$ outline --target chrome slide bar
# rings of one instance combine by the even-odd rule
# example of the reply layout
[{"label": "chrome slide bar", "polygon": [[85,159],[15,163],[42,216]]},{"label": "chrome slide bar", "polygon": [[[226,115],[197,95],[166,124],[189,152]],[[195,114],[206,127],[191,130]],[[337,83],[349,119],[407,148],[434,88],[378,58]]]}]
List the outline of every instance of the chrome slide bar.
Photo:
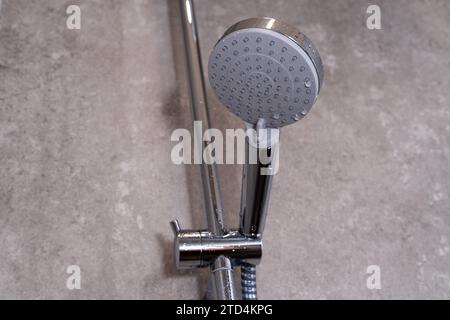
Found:
[{"label": "chrome slide bar", "polygon": [[[194,121],[202,121],[202,125],[205,130],[210,129],[210,123],[205,86],[197,28],[194,5],[192,0],[179,0],[181,19],[182,24],[190,93],[190,104]],[[204,197],[204,207],[206,214],[208,230],[215,236],[223,236],[226,232],[223,220],[223,211],[222,200],[219,183],[217,169],[214,164],[210,165],[206,164],[202,161],[200,166]],[[233,270],[230,258],[222,255],[217,257],[210,267],[212,274],[211,280],[214,291],[215,299],[222,300],[230,300],[237,299]],[[203,149],[193,151],[202,158]],[[199,141],[204,139],[200,137],[193,137]],[[172,222],[173,227],[177,222]],[[206,146],[204,141],[202,147]]]}]

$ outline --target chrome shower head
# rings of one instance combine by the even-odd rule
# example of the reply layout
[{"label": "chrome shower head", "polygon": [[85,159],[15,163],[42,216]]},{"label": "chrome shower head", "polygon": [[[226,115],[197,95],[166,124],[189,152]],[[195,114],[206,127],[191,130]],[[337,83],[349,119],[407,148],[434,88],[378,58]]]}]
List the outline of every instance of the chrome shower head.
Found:
[{"label": "chrome shower head", "polygon": [[209,58],[208,70],[209,80],[214,91],[222,103],[232,112],[248,123],[256,124],[259,119],[264,119],[267,127],[277,128],[294,123],[301,119],[309,112],[317,98],[323,82],[323,66],[319,53],[307,37],[290,26],[271,18],[252,18],[237,23],[227,30],[222,38],[218,41]]}]

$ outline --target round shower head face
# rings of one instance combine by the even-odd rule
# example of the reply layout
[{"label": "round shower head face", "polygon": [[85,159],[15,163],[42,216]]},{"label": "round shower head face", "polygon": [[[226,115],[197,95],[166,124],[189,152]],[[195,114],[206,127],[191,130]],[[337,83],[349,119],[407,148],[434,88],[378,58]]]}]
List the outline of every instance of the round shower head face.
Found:
[{"label": "round shower head face", "polygon": [[232,112],[248,123],[256,124],[259,119],[264,119],[267,127],[277,128],[297,122],[309,112],[317,98],[323,81],[323,68],[321,59],[317,50],[306,36],[289,26],[274,19],[266,18],[252,18],[238,23],[231,27],[216,45],[210,57],[208,67],[209,80],[214,91],[222,103]]}]

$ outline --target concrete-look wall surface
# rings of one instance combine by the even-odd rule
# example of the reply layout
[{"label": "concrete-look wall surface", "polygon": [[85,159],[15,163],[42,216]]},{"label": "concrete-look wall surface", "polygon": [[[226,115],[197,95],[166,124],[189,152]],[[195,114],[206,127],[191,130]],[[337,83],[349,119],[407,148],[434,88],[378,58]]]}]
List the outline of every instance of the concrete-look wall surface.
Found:
[{"label": "concrete-look wall surface", "polygon": [[[174,165],[171,161],[171,133],[178,128],[192,128],[185,77],[176,1],[150,0],[80,0],[81,30],[66,29],[66,9],[72,1],[48,0],[4,0],[0,2],[0,299],[201,299],[206,286],[207,270],[175,271],[171,249],[173,238],[168,222],[177,217],[185,228],[203,228],[205,224],[197,167]],[[298,27],[317,45],[325,64],[325,84],[313,111],[300,123],[283,129],[280,169],[274,183],[264,241],[264,258],[257,271],[260,299],[375,299],[450,298],[450,2],[445,0],[416,1],[376,1],[381,9],[382,30],[368,30],[366,9],[374,1],[338,0],[315,1],[311,0],[246,1],[197,0],[196,7],[204,64],[215,42],[230,25],[246,17],[272,16]],[[239,208],[241,166],[221,165],[220,170],[227,224],[236,227]],[[212,124],[219,129],[242,127],[242,122],[222,107],[208,86]],[[71,264],[81,267],[81,290],[66,289],[67,269]],[[366,285],[369,265],[379,265],[381,272],[381,290],[369,290]]]}]

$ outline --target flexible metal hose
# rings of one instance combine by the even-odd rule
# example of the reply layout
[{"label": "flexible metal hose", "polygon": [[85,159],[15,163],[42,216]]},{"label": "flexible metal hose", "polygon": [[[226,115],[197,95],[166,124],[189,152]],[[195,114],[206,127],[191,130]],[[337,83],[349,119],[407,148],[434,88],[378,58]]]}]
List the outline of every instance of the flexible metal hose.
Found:
[{"label": "flexible metal hose", "polygon": [[246,264],[241,266],[241,279],[242,295],[242,299],[245,300],[257,300],[256,274],[256,266],[248,264]]}]

